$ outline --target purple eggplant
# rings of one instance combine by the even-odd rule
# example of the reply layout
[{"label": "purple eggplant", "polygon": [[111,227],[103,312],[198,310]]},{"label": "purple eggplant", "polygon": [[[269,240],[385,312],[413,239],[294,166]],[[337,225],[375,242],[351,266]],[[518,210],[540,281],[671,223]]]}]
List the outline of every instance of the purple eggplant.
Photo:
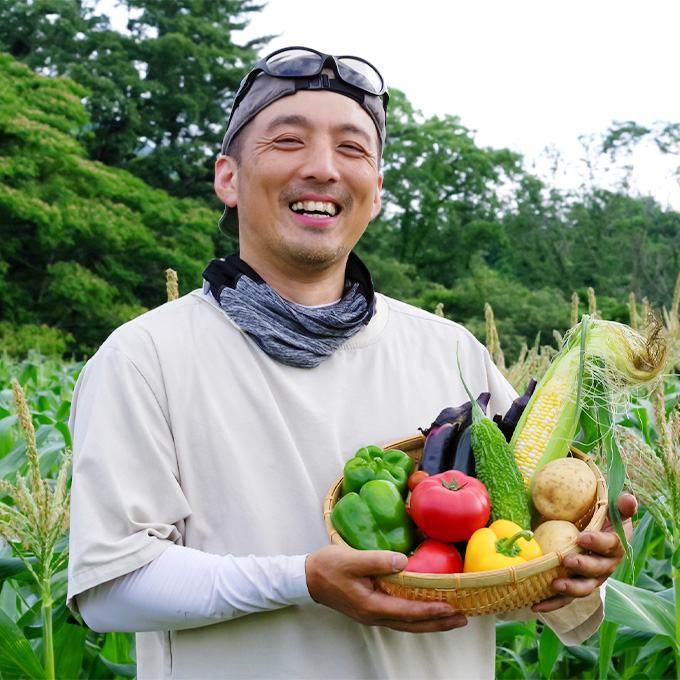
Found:
[{"label": "purple eggplant", "polygon": [[[419,467],[432,475],[451,469],[458,469],[464,472],[471,467],[468,457],[464,462],[463,449],[458,453],[460,437],[472,422],[472,411],[471,404],[469,401],[457,407],[447,407],[438,415],[429,428],[424,429],[420,428],[426,439]],[[488,391],[479,395],[477,402],[485,412],[490,398]],[[453,466],[458,456],[458,464],[466,467],[459,467]],[[469,457],[473,457],[470,449]]]},{"label": "purple eggplant", "polygon": [[520,419],[524,410],[532,395],[536,386],[536,380],[531,379],[524,394],[515,399],[506,413],[502,418],[500,415],[495,415],[493,419],[503,433],[507,441],[509,442]]},{"label": "purple eggplant", "polygon": [[462,430],[457,439],[451,462],[450,469],[459,470],[469,476],[476,477],[476,465],[474,455],[472,448],[471,433],[471,423]]}]

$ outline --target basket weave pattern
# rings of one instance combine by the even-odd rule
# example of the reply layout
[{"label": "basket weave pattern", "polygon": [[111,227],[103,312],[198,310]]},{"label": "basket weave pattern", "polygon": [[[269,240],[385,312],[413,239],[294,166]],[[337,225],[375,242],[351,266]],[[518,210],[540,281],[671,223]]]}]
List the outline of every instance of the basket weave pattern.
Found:
[{"label": "basket weave pattern", "polygon": [[[550,586],[554,579],[566,575],[562,560],[566,554],[584,552],[573,539],[561,549],[525,563],[498,570],[473,573],[449,574],[427,574],[404,571],[397,574],[375,577],[376,588],[388,594],[412,600],[435,601],[446,601],[462,613],[472,616],[503,613],[530,606],[556,594]],[[572,447],[572,455],[585,461],[597,476],[597,497],[590,510],[576,523],[580,530],[600,530],[604,523],[607,510],[607,493],[606,484],[600,471],[589,457]],[[332,544],[347,545],[330,522],[330,514],[340,496],[342,481],[341,475],[329,491],[324,504],[324,520]],[[383,447],[384,450],[395,448],[405,452],[413,459],[416,469],[419,463],[426,437],[421,434],[393,442]]]}]

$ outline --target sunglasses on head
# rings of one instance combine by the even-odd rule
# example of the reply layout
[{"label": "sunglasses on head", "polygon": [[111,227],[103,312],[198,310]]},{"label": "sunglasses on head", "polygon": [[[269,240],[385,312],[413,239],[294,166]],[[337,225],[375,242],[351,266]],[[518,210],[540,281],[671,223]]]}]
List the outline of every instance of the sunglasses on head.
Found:
[{"label": "sunglasses on head", "polygon": [[[259,61],[241,84],[235,98],[230,118],[250,89],[257,76],[262,73],[275,77],[288,78],[315,78],[322,75],[324,68],[330,67],[340,81],[351,87],[369,94],[382,97],[383,108],[386,112],[389,98],[382,76],[374,66],[362,58],[353,56],[333,56],[305,47],[288,47],[276,51]],[[327,76],[324,85],[308,82],[308,89],[324,88],[329,89]],[[350,95],[350,91],[344,90]]]}]

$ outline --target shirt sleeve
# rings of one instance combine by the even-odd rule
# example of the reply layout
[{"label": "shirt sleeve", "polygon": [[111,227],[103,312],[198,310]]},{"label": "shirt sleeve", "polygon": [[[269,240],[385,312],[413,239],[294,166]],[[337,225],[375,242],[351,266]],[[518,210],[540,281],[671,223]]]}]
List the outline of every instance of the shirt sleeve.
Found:
[{"label": "shirt sleeve", "polygon": [[[75,594],[140,568],[160,555],[170,544],[181,543],[184,524],[192,509],[182,490],[164,386],[154,377],[161,371],[141,372],[135,363],[114,345],[105,345],[82,371],[74,392],[70,422],[74,451],[69,557],[69,606]],[[144,363],[152,366],[156,359],[150,349]]]},{"label": "shirt sleeve", "polygon": [[198,627],[236,618],[247,614],[314,602],[307,589],[305,569],[306,555],[265,557],[240,557],[215,555],[184,547],[173,545],[148,564],[130,573],[87,590],[77,596],[79,610],[88,626],[98,632],[134,632],[180,630]]},{"label": "shirt sleeve", "polygon": [[597,631],[604,618],[604,604],[606,583],[584,598],[576,598],[569,604],[552,612],[540,614],[532,612],[530,608],[523,609],[498,615],[499,619],[507,621],[526,621],[535,618],[551,628],[556,634],[562,643],[568,646],[575,646],[582,643]]}]

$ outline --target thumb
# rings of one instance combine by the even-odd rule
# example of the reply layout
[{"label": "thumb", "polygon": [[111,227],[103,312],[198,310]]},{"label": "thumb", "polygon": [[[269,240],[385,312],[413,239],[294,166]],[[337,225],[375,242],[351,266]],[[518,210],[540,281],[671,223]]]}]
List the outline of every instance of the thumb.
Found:
[{"label": "thumb", "polygon": [[403,553],[384,550],[364,550],[356,552],[352,567],[354,572],[358,576],[368,576],[376,574],[386,574],[399,572],[406,568],[408,561],[407,556]]}]

